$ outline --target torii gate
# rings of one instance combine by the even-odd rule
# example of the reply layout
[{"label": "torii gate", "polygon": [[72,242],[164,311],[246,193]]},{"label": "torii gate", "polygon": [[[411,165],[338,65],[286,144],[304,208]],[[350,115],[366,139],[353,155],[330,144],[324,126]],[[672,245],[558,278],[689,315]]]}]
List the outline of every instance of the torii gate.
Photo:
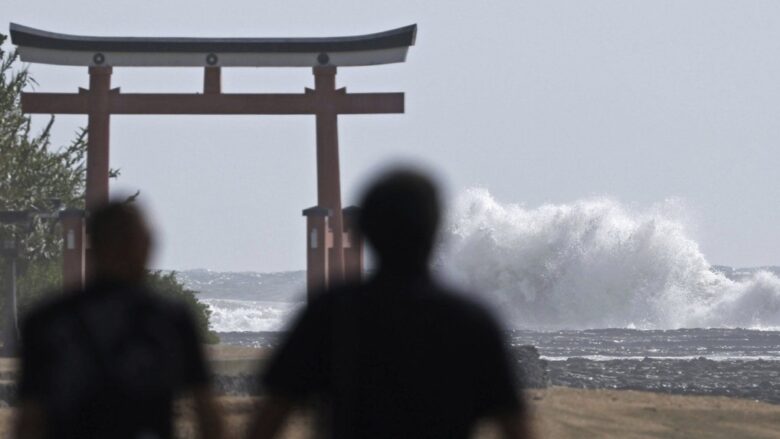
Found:
[{"label": "torii gate", "polygon": [[[359,276],[363,266],[362,239],[358,236],[351,218],[352,208],[342,209],[341,200],[337,118],[342,114],[404,113],[404,93],[347,93],[345,88],[336,89],[336,67],[375,65],[404,62],[409,48],[415,43],[416,25],[369,35],[327,38],[180,38],[94,37],[57,34],[12,23],[10,27],[11,38],[23,62],[89,67],[89,90],[79,89],[79,93],[22,93],[22,110],[26,113],[88,114],[88,132],[86,206],[88,212],[108,201],[110,116],[114,114],[243,115],[316,115],[317,205],[302,212],[307,218],[307,286],[309,294],[349,276]],[[312,67],[316,86],[300,94],[235,94],[221,93],[221,67]],[[202,94],[121,93],[118,88],[111,89],[112,67],[204,67],[204,86]],[[65,237],[63,280],[69,287],[82,285],[89,270],[82,215],[70,215],[63,222]]]}]

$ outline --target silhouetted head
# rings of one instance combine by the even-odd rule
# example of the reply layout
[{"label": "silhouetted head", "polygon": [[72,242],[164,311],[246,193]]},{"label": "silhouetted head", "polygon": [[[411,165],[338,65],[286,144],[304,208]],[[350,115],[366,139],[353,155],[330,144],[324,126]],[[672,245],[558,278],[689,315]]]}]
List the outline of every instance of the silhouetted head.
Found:
[{"label": "silhouetted head", "polygon": [[151,234],[140,208],[128,203],[112,202],[97,210],[90,215],[88,222],[88,228],[96,279],[101,280],[137,283],[143,280],[145,270],[151,247]]},{"label": "silhouetted head", "polygon": [[432,180],[422,173],[406,169],[400,169],[386,173],[370,185],[361,202],[360,227],[366,238],[374,248],[379,259],[380,270],[404,271],[417,271],[426,269],[438,226],[440,215],[440,209],[437,189]]}]

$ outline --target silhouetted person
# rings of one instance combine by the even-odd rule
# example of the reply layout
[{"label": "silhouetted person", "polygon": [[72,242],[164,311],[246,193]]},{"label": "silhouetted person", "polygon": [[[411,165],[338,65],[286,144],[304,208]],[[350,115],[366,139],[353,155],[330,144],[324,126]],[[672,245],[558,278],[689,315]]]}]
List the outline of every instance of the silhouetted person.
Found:
[{"label": "silhouetted person", "polygon": [[435,186],[424,175],[401,170],[387,174],[370,187],[363,199],[359,225],[378,255],[378,272],[365,283],[342,286],[323,293],[309,304],[267,366],[261,382],[267,395],[261,406],[251,434],[255,438],[273,437],[283,425],[292,408],[312,402],[319,421],[315,427],[321,436],[332,438],[467,438],[478,420],[492,419],[498,422],[505,436],[511,438],[530,437],[523,404],[516,391],[512,369],[501,331],[492,317],[480,307],[447,291],[429,276],[428,262],[440,217],[439,202]]},{"label": "silhouetted person", "polygon": [[183,391],[191,390],[203,437],[219,437],[220,423],[208,387],[209,379],[198,335],[189,311],[184,305],[166,300],[143,287],[145,269],[151,246],[151,234],[139,210],[128,204],[112,203],[91,214],[88,226],[90,237],[95,279],[85,290],[66,293],[32,311],[22,325],[21,380],[19,384],[20,412],[16,433],[19,438],[106,438],[159,439],[172,437],[172,401]]}]

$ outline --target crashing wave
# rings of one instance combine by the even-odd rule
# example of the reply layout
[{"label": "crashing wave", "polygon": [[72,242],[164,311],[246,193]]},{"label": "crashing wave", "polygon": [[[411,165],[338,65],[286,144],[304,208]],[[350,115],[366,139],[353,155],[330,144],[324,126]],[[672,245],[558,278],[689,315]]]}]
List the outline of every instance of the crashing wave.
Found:
[{"label": "crashing wave", "polygon": [[245,300],[205,298],[200,300],[208,306],[210,313],[210,329],[219,332],[255,332],[278,331],[283,330],[286,325],[301,305],[300,303],[255,301]]},{"label": "crashing wave", "polygon": [[499,203],[485,189],[471,189],[460,196],[452,210],[437,264],[445,276],[498,306],[512,326],[538,329],[628,327],[644,328],[719,327],[763,328],[780,326],[780,278],[768,272],[760,271],[743,280],[732,280],[712,269],[680,218],[678,203],[670,202],[644,210],[632,209],[610,198],[591,198],[568,204],[549,204],[531,209],[516,205]]}]

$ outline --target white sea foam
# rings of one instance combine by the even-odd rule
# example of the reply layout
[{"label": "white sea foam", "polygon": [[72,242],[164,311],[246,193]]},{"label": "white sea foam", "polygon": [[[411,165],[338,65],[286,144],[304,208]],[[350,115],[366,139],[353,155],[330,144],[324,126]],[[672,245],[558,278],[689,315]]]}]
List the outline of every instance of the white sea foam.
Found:
[{"label": "white sea foam", "polygon": [[[549,204],[534,208],[499,203],[485,189],[471,189],[460,196],[449,213],[444,243],[436,258],[441,272],[455,283],[496,305],[511,327],[537,329],[634,328],[639,329],[661,329],[703,327],[738,327],[769,330],[780,328],[780,278],[768,272],[757,272],[736,282],[713,270],[686,229],[683,208],[674,200],[644,209],[634,209],[609,198],[593,198],[560,205]],[[212,312],[211,327],[218,332],[247,331],[275,331],[283,328],[301,305],[293,303],[208,298],[203,300]]]},{"label": "white sea foam", "polygon": [[224,299],[201,299],[206,304],[211,312],[210,325],[211,329],[218,332],[253,332],[276,331],[282,330],[291,318],[300,307],[300,303],[255,301]]},{"label": "white sea foam", "polygon": [[672,201],[646,209],[632,209],[610,198],[594,198],[561,205],[549,204],[534,208],[499,203],[485,189],[471,189],[460,196],[451,213],[438,263],[446,276],[497,305],[512,326],[544,329],[573,328],[635,327],[641,329],[695,327],[725,327],[768,328],[780,326],[780,278],[768,272],[758,272],[743,281],[735,281],[713,271],[681,220],[679,203]]},{"label": "white sea foam", "polygon": [[549,361],[565,361],[573,359],[582,359],[592,361],[598,361],[603,362],[621,360],[642,360],[646,359],[655,360],[664,360],[689,361],[703,358],[707,360],[720,362],[735,361],[776,361],[780,360],[779,356],[765,355],[750,356],[724,355],[688,356],[621,356],[599,355],[567,356],[549,356],[541,355],[540,358]]}]

